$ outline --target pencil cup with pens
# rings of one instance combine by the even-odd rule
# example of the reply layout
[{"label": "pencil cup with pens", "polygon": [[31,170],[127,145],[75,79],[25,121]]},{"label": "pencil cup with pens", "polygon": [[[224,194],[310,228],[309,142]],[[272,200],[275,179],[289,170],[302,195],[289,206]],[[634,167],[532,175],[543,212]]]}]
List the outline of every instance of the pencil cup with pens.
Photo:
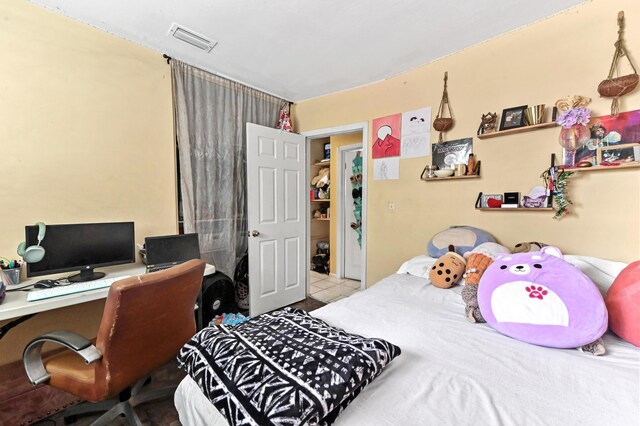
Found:
[{"label": "pencil cup with pens", "polygon": [[11,260],[1,257],[0,258],[0,277],[3,283],[6,287],[11,286],[19,284],[21,275],[22,265],[23,265],[22,261],[16,260]]}]

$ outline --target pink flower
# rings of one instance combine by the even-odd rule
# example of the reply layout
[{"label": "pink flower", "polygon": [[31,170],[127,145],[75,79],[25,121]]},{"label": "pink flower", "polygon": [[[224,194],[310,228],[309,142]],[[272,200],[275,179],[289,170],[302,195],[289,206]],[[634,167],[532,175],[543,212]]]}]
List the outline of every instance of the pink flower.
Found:
[{"label": "pink flower", "polygon": [[565,128],[569,128],[575,125],[587,125],[590,120],[590,109],[582,107],[578,107],[580,108],[576,108],[564,111],[560,114],[556,120],[558,124]]}]

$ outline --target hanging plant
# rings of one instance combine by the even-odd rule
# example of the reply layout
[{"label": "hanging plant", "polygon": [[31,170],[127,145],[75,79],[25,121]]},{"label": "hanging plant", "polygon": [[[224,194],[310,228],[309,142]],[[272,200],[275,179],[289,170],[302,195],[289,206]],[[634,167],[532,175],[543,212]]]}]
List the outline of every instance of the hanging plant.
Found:
[{"label": "hanging plant", "polygon": [[556,212],[553,219],[558,219],[561,217],[570,213],[568,206],[574,204],[569,197],[567,190],[567,187],[570,181],[569,179],[575,172],[571,172],[561,171],[557,178],[556,183],[556,187],[554,193],[554,201],[556,205]]},{"label": "hanging plant", "polygon": [[[448,72],[445,72],[444,77],[444,86],[443,93],[441,101],[436,118],[433,123],[433,128],[439,132],[439,138],[438,143],[444,143],[443,133],[449,130],[453,127],[454,123],[453,113],[449,102],[447,86],[448,76]],[[445,117],[445,105],[449,113],[449,117]]]},{"label": "hanging plant", "polygon": [[[627,94],[634,90],[638,84],[640,78],[626,48],[623,35],[625,23],[624,16],[624,11],[619,11],[617,20],[618,26],[618,38],[615,44],[615,52],[607,79],[603,80],[598,87],[598,92],[602,97],[609,98],[613,98],[611,109],[611,115],[615,117],[619,112],[619,102],[618,98]],[[615,76],[618,66],[618,62],[622,57],[626,57],[632,69],[633,73],[622,76]]]},{"label": "hanging plant", "polygon": [[569,196],[567,188],[570,182],[570,178],[574,173],[555,166],[553,166],[543,172],[541,176],[544,179],[547,190],[547,196],[551,196],[553,197],[555,213],[554,219],[559,219],[563,216],[571,213],[567,206],[574,204],[573,203]]}]

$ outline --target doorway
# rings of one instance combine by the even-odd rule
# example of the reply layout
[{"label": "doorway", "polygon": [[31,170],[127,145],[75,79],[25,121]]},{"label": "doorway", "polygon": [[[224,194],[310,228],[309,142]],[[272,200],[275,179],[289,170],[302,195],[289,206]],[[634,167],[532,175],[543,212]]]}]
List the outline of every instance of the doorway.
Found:
[{"label": "doorway", "polygon": [[337,261],[341,267],[343,277],[352,280],[361,281],[362,258],[361,254],[362,234],[362,189],[366,181],[362,174],[362,143],[339,148],[338,158],[339,168],[337,179],[341,187],[338,203],[339,214],[338,223],[340,228],[338,232],[339,237],[337,242],[341,247],[336,251],[338,255]]},{"label": "doorway", "polygon": [[[353,244],[344,244],[347,234],[351,237],[356,233],[351,224],[358,224],[353,215],[354,200],[343,197],[348,191],[352,198],[353,187],[351,183],[352,169],[345,173],[341,166],[346,163],[341,162],[339,149],[335,149],[331,156],[335,164],[331,174],[330,201],[332,214],[327,217],[331,225],[335,230],[335,240],[330,243],[330,254],[333,266],[328,276],[311,271],[311,260],[316,251],[310,245],[307,258],[308,264],[307,293],[313,295],[312,290],[318,291],[318,287],[328,288],[340,284],[351,286],[353,291],[364,290],[366,286],[366,240],[367,190],[365,182],[361,182],[360,197],[360,232],[361,248],[358,244],[359,253],[353,249]],[[316,130],[300,133],[307,138],[308,147],[321,139],[328,140],[332,137],[350,135],[354,138],[348,143],[344,143],[343,147],[358,144],[352,150],[344,149],[343,153],[361,148],[360,155],[362,159],[361,170],[361,179],[366,180],[368,148],[364,142],[368,140],[368,122],[364,122],[343,126]],[[312,219],[319,203],[309,196],[307,203],[307,215],[310,219],[306,229],[309,242],[313,239],[311,235]],[[308,156],[307,160],[308,168],[307,181],[311,183],[318,170],[312,166],[317,158],[311,158],[311,149],[307,149]],[[346,250],[350,250],[350,254],[346,254],[350,263],[355,264],[353,256],[359,256],[359,271],[346,272],[344,259]],[[341,297],[335,287],[332,291],[337,296],[333,301]],[[350,209],[348,215],[345,208],[348,204]],[[350,182],[346,185],[345,179]]]}]

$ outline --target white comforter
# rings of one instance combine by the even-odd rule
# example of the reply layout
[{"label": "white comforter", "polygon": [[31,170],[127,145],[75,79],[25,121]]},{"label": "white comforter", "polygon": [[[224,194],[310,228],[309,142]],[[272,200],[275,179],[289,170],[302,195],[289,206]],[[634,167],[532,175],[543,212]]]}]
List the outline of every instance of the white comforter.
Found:
[{"label": "white comforter", "polygon": [[[377,379],[373,381],[339,417],[335,425],[640,425],[640,349],[608,333],[604,337],[607,352],[605,356],[597,357],[574,350],[549,349],[514,340],[499,334],[485,324],[472,324],[465,319],[460,287],[446,290],[433,287],[423,278],[407,275],[394,275],[384,279],[371,288],[314,311],[313,315],[353,333],[383,338],[401,347],[402,352]],[[176,403],[183,425],[225,424],[220,415],[188,377],[181,385],[176,395]],[[586,271],[602,287],[607,286],[623,264],[599,266],[587,261],[580,268],[592,268],[597,277]]]}]

